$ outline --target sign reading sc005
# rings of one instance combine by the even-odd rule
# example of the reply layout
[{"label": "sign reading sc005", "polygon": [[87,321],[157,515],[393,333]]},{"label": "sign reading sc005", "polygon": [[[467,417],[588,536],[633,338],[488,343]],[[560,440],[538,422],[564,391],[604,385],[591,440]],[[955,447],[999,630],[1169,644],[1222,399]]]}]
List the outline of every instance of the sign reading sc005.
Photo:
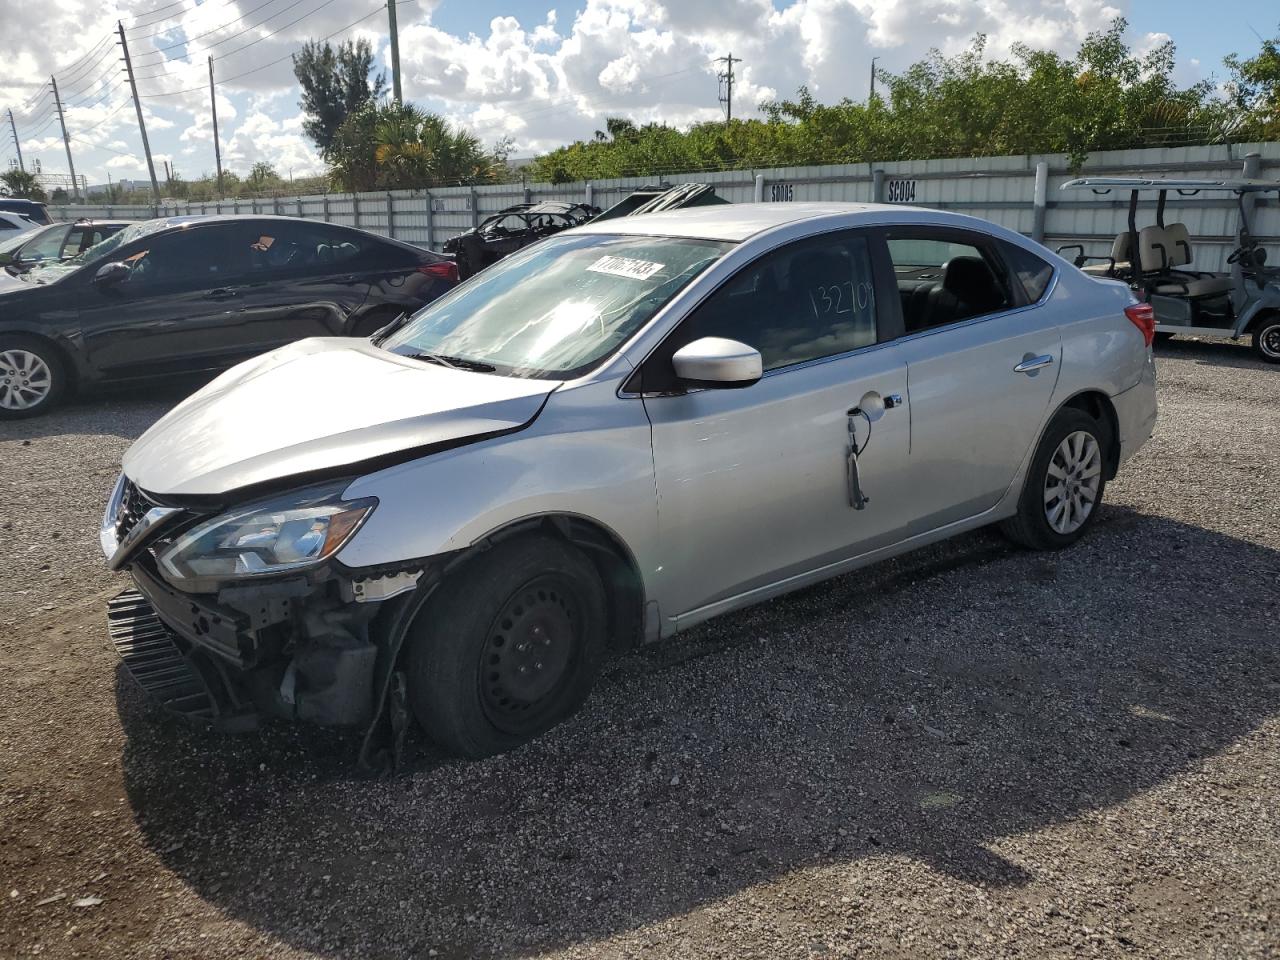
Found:
[{"label": "sign reading sc005", "polygon": [[886,201],[892,203],[913,203],[916,198],[916,187],[917,181],[913,179],[890,179],[886,181],[885,188]]},{"label": "sign reading sc005", "polygon": [[770,185],[770,198],[772,202],[790,202],[794,200],[794,185],[789,183],[775,183]]}]

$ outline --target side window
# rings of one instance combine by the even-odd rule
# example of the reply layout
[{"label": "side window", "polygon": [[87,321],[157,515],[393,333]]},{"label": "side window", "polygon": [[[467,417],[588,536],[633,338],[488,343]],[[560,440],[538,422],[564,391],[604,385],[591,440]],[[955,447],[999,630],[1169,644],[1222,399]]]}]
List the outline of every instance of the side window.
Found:
[{"label": "side window", "polygon": [[285,221],[260,221],[237,226],[236,247],[246,259],[250,276],[260,278],[286,273],[322,274],[365,267],[374,244],[357,234],[350,234],[322,224],[315,225]]},{"label": "side window", "polygon": [[909,334],[1005,310],[1013,305],[1012,297],[997,268],[978,246],[951,235],[941,236],[893,230],[885,238],[901,301],[905,333]]},{"label": "side window", "polygon": [[147,292],[155,288],[182,288],[199,289],[218,286],[245,272],[244,251],[235,242],[228,226],[218,225],[163,234],[153,238],[146,245],[127,254],[123,260],[132,268],[124,286],[131,292]]},{"label": "side window", "polygon": [[1011,270],[1023,287],[1029,303],[1035,303],[1043,297],[1053,274],[1052,265],[1024,248],[1010,243],[1000,242],[1000,249]]},{"label": "side window", "polygon": [[708,335],[737,340],[760,350],[765,371],[847,352],[877,342],[876,309],[869,246],[866,237],[852,234],[803,240],[767,255],[748,266],[717,291],[686,320],[677,335],[681,345]]}]

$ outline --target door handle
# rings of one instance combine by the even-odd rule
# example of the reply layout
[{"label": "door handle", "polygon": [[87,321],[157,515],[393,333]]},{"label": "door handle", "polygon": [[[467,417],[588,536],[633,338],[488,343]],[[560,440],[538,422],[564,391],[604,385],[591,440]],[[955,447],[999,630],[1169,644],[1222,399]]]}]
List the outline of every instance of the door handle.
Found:
[{"label": "door handle", "polygon": [[223,301],[232,299],[238,296],[238,291],[227,288],[220,288],[209,292],[204,299],[215,301]]},{"label": "door handle", "polygon": [[1030,374],[1050,365],[1055,361],[1053,355],[1041,355],[1039,356],[1029,356],[1025,358],[1013,368],[1014,372]]}]

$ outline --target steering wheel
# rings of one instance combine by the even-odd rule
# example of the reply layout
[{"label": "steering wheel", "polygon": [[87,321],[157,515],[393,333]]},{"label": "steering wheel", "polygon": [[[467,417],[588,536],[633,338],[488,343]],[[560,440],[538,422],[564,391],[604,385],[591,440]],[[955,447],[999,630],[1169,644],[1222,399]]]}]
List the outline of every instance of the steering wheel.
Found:
[{"label": "steering wheel", "polygon": [[1226,263],[1232,265],[1237,263],[1254,249],[1253,245],[1238,246],[1227,258]]}]

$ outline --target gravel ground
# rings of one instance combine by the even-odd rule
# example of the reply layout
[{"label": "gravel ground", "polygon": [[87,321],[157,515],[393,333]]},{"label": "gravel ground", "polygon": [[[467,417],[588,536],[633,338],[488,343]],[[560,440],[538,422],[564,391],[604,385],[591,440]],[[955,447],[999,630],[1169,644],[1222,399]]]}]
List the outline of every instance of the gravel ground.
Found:
[{"label": "gravel ground", "polygon": [[476,764],[443,760],[418,742],[409,770],[383,781],[354,776],[352,738],[279,726],[238,740],[200,735],[156,713],[124,681],[105,642],[103,601],[122,585],[97,560],[96,521],[124,447],[175,398],[84,402],[40,422],[0,427],[0,668],[0,957],[278,958],[545,957],[1280,957],[1280,658],[1276,626],[1280,593],[1280,415],[1277,376],[1239,346],[1176,341],[1160,349],[1162,419],[1156,437],[1107,491],[1108,505],[1091,537],[1060,555],[1025,554],[984,531],[711,623],[674,644],[614,661],[582,714],[526,749]]}]

